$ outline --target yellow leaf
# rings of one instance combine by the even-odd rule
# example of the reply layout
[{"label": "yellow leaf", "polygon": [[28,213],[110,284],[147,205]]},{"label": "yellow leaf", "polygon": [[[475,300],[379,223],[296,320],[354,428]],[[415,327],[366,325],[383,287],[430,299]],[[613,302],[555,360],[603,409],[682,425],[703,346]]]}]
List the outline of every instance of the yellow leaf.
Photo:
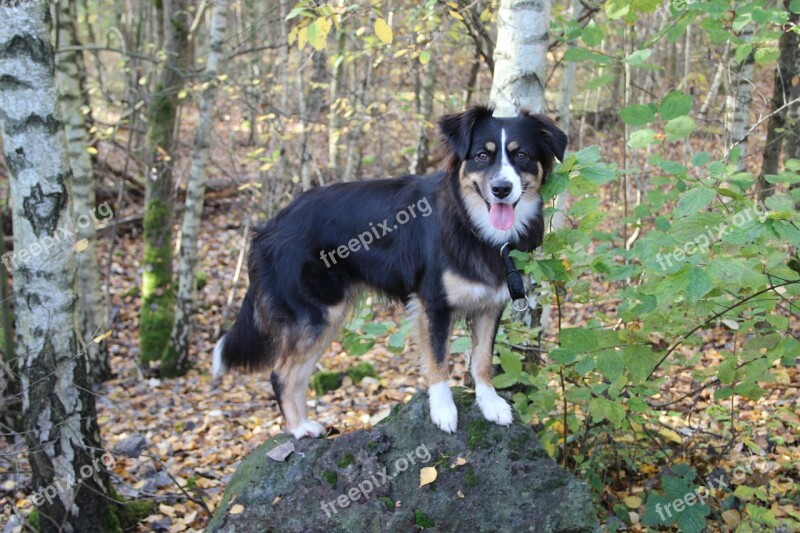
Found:
[{"label": "yellow leaf", "polygon": [[676,444],[681,444],[682,440],[680,436],[674,431],[670,429],[661,427],[658,431],[659,435]]},{"label": "yellow leaf", "polygon": [[297,39],[299,27],[295,27],[289,32],[288,39],[288,46],[292,46]]},{"label": "yellow leaf", "polygon": [[97,148],[93,147],[87,147],[86,150],[90,155],[98,155],[99,152],[98,152]]},{"label": "yellow leaf", "polygon": [[107,338],[112,334],[112,330],[110,329],[103,333],[103,334],[99,335],[93,339],[94,344],[95,343],[99,343],[106,339]]},{"label": "yellow leaf", "polygon": [[419,486],[420,488],[431,483],[435,481],[438,475],[437,471],[435,467],[425,467],[420,470],[420,482]]},{"label": "yellow leaf", "polygon": [[642,502],[641,498],[637,496],[629,496],[625,498],[624,497],[623,501],[629,508],[633,509],[637,509],[641,506]]},{"label": "yellow leaf", "polygon": [[88,239],[81,239],[74,244],[73,247],[76,252],[81,252],[87,249],[88,247]]},{"label": "yellow leaf", "polygon": [[308,28],[307,26],[302,28],[298,32],[297,40],[298,42],[298,48],[302,50],[305,46],[308,40],[308,36],[307,32]]},{"label": "yellow leaf", "polygon": [[459,20],[464,20],[463,16],[461,14],[454,10],[451,10],[449,11],[450,15]]},{"label": "yellow leaf", "polygon": [[387,45],[392,43],[393,38],[393,34],[392,29],[386,21],[382,18],[378,18],[375,23],[375,28],[374,26],[375,33],[382,42]]},{"label": "yellow leaf", "polygon": [[234,504],[230,509],[229,514],[236,515],[242,513],[245,509],[243,505],[239,504]]},{"label": "yellow leaf", "polygon": [[330,19],[326,18],[319,18],[309,25],[307,32],[309,45],[310,43],[314,49],[319,50],[325,49],[327,42],[327,38],[332,25]]}]

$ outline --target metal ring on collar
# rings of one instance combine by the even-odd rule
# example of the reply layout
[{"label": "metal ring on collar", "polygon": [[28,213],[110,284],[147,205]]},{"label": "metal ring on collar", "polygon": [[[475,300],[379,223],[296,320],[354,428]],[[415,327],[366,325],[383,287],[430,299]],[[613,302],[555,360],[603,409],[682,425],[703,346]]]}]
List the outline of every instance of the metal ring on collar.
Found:
[{"label": "metal ring on collar", "polygon": [[[512,309],[517,312],[522,312],[526,311],[529,307],[529,302],[528,304],[527,298],[522,298],[524,299],[516,300],[512,301]],[[524,307],[518,309],[515,305],[516,302],[522,300],[520,301],[524,301]]]}]

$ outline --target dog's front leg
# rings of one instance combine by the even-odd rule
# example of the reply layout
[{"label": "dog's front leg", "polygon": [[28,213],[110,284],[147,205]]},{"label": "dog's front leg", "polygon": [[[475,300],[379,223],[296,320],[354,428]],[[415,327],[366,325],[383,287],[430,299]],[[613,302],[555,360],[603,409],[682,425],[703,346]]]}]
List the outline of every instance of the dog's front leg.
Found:
[{"label": "dog's front leg", "polygon": [[507,402],[497,394],[492,384],[492,358],[494,342],[502,309],[487,309],[476,312],[469,317],[469,323],[471,330],[473,345],[471,371],[475,382],[476,400],[485,418],[490,421],[504,426],[512,424],[512,411]]},{"label": "dog's front leg", "polygon": [[449,340],[452,323],[451,310],[445,306],[433,306],[423,305],[418,316],[418,329],[419,343],[427,376],[431,418],[434,424],[445,432],[451,433],[457,430],[457,411],[448,381],[449,375],[448,357],[449,353]]}]

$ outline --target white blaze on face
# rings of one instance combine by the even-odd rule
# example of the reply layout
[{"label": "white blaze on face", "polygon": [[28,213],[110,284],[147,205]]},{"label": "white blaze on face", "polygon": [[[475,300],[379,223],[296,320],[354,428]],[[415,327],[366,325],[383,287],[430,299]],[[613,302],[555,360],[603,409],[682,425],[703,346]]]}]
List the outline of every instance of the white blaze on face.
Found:
[{"label": "white blaze on face", "polygon": [[511,229],[515,223],[515,218],[514,205],[520,198],[522,193],[521,180],[515,168],[511,165],[507,155],[506,134],[505,129],[501,129],[501,163],[500,168],[496,174],[490,179],[490,187],[502,184],[511,184],[512,188],[511,193],[507,196],[503,198],[499,198],[492,194],[489,215],[490,224],[497,230],[506,231]]},{"label": "white blaze on face", "polygon": [[509,181],[512,185],[512,191],[509,196],[502,200],[502,202],[514,204],[518,201],[522,193],[522,188],[521,179],[515,168],[511,164],[508,158],[506,136],[506,131],[503,127],[501,130],[501,167],[496,177]]}]

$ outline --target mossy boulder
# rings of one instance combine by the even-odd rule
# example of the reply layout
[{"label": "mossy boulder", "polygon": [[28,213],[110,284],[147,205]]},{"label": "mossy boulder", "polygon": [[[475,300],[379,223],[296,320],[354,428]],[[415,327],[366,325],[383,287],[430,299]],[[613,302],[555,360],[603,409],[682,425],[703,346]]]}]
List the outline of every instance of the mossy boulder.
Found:
[{"label": "mossy boulder", "polygon": [[[431,424],[426,393],[419,393],[373,429],[352,432],[333,439],[306,439],[298,441],[284,434],[269,440],[242,461],[206,531],[227,533],[263,531],[332,532],[369,531],[405,532],[426,529],[438,531],[484,531],[589,532],[600,531],[587,486],[567,473],[549,458],[530,427],[517,421],[508,428],[485,423],[472,394],[454,388],[459,409],[459,430],[448,435]],[[420,470],[432,466],[438,473],[434,482],[420,488]],[[294,449],[282,462],[266,456],[284,457],[275,448]]]}]

